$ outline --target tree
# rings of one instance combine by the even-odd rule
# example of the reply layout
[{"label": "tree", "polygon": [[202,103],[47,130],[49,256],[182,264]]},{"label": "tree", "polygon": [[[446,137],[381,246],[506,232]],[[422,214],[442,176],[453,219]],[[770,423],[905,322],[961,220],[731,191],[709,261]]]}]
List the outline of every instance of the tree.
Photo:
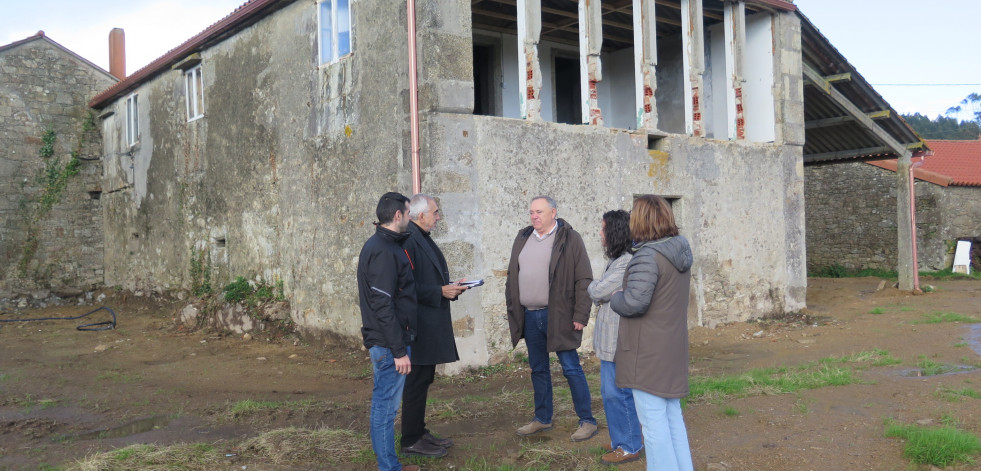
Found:
[{"label": "tree", "polygon": [[[973,117],[973,121],[976,123],[981,124],[981,94],[975,93],[971,93],[956,106],[949,108],[946,112],[947,115],[957,115],[964,111],[970,112]],[[965,108],[969,106],[969,109]]]},{"label": "tree", "polygon": [[981,126],[978,119],[970,121],[959,121],[953,117],[939,115],[933,120],[926,116],[919,113],[913,114],[903,114],[905,120],[921,138],[928,139],[961,140],[973,140],[978,139],[981,134]]}]

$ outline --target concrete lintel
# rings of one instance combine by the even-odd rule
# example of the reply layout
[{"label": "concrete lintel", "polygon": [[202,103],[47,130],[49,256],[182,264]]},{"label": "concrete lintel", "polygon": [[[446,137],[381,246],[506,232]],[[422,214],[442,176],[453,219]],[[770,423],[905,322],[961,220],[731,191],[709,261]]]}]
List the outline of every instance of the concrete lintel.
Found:
[{"label": "concrete lintel", "polygon": [[703,78],[705,58],[704,53],[704,20],[702,0],[681,0],[682,30],[685,106],[685,123],[686,133],[692,136],[699,137],[704,135],[702,99],[704,94]]},{"label": "concrete lintel", "polygon": [[522,117],[531,120],[541,120],[541,104],[540,97],[542,82],[538,46],[541,34],[541,0],[517,0],[518,43],[519,71],[520,108]]},{"label": "concrete lintel", "polygon": [[653,131],[657,129],[658,121],[655,93],[657,86],[657,39],[655,6],[656,0],[633,0],[633,19],[635,74],[635,88],[637,125],[638,129]]}]

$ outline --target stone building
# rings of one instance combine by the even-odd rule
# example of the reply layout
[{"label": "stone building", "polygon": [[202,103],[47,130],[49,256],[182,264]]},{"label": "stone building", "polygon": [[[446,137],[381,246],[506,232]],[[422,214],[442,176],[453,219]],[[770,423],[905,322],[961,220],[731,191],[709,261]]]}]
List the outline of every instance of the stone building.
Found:
[{"label": "stone building", "polygon": [[[807,167],[805,171],[806,231],[809,270],[818,270],[836,265],[851,269],[873,269],[894,270],[897,264],[896,245],[896,161],[891,159],[829,166]],[[927,144],[934,154],[914,160],[917,255],[919,269],[936,271],[951,268],[953,261],[953,249],[957,240],[979,240],[981,236],[981,141],[960,141],[928,140]]]},{"label": "stone building", "polygon": [[[463,360],[452,368],[496,361],[509,351],[503,289],[511,241],[528,222],[527,205],[532,195],[549,194],[559,202],[559,215],[583,234],[596,273],[605,266],[598,238],[601,213],[631,206],[633,194],[656,193],[668,197],[695,252],[690,325],[711,325],[802,309],[806,293],[803,156],[918,141],[894,116],[869,125],[863,113],[888,107],[859,76],[847,84],[840,77],[849,66],[789,1],[779,0],[580,0],[419,0],[410,16],[405,3],[388,0],[251,0],[217,23],[91,100],[104,135],[105,278],[106,284],[157,291],[189,288],[204,270],[218,286],[240,275],[286,288],[294,321],[305,332],[357,338],[360,322],[354,279],[359,249],[371,232],[377,196],[394,189],[409,194],[415,186],[439,198],[445,219],[434,235],[447,256],[452,277],[485,278],[486,284],[465,294],[454,306],[455,331]],[[852,139],[805,148],[805,113],[817,119],[835,118]],[[412,78],[407,37],[416,40],[418,86]],[[411,112],[417,91],[419,113]]]},{"label": "stone building", "polygon": [[94,113],[87,105],[90,99],[117,81],[109,73],[40,33],[0,48],[0,201],[0,298],[30,293],[45,298],[49,292],[71,294],[103,284],[103,209],[101,204],[102,144]]}]

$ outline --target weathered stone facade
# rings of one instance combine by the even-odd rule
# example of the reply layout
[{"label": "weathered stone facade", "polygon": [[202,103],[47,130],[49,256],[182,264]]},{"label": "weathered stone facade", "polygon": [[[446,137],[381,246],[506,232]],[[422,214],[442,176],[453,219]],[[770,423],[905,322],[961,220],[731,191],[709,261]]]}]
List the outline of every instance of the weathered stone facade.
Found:
[{"label": "weathered stone facade", "polygon": [[[896,172],[861,163],[805,167],[807,266],[810,271],[837,265],[850,269],[874,269],[895,270],[897,261],[896,204]],[[981,188],[954,186],[946,187],[917,179],[915,186],[917,257],[920,270],[938,270],[949,268],[952,263],[951,243],[959,238],[981,237]]]},{"label": "weathered stone facade", "polygon": [[[88,108],[87,101],[116,81],[109,74],[40,34],[0,48],[0,206],[0,297],[32,293],[42,297],[50,290],[59,293],[70,293],[100,285],[103,281],[103,227],[101,197],[101,137],[94,123],[94,111]],[[77,174],[65,168],[73,159],[73,155],[77,157]]]},{"label": "weathered stone facade", "polygon": [[[206,262],[216,287],[239,276],[284,283],[295,323],[309,334],[338,334],[357,343],[361,324],[354,279],[360,247],[372,232],[376,199],[387,190],[411,191],[405,10],[387,0],[352,1],[353,54],[318,68],[316,7],[310,2],[291,2],[239,32],[200,51],[205,97],[205,117],[189,121],[185,113],[186,92],[181,70],[165,70],[114,99],[101,110],[105,167],[106,284],[136,289],[164,291],[190,288],[192,259]],[[647,132],[473,115],[473,74],[469,0],[418,2],[423,191],[439,198],[444,218],[433,235],[447,256],[451,277],[485,278],[486,284],[467,293],[452,307],[461,359],[453,368],[493,362],[509,351],[503,289],[510,246],[517,231],[528,224],[527,203],[533,195],[550,194],[559,202],[559,214],[584,235],[596,274],[605,264],[598,238],[601,213],[612,208],[629,208],[634,194],[657,193],[672,197],[683,233],[692,240],[695,258],[690,324],[709,325],[802,309],[806,287],[803,227],[803,105],[799,22],[792,13],[774,13],[774,85],[777,141],[772,143],[731,142],[678,135],[649,139]],[[139,97],[140,139],[133,147],[126,143],[126,98],[132,92]]]}]

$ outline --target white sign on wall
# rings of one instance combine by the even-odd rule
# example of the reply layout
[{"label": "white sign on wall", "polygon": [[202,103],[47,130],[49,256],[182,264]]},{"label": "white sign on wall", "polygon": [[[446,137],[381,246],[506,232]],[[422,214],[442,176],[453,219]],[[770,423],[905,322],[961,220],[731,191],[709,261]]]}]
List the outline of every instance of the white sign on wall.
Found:
[{"label": "white sign on wall", "polygon": [[971,241],[958,241],[955,252],[952,272],[958,273],[971,274],[971,262],[970,258],[971,248]]}]

